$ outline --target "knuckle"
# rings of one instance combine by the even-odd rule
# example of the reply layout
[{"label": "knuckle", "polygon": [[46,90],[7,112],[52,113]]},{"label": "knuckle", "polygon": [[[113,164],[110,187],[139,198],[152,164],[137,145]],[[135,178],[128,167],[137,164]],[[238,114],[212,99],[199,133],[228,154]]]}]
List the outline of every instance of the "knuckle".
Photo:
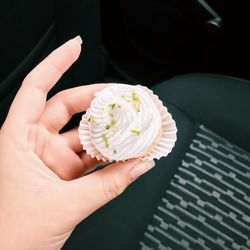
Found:
[{"label": "knuckle", "polygon": [[58,100],[59,98],[60,100],[62,96],[62,92],[64,91],[59,91],[61,92],[58,92],[52,97]]},{"label": "knuckle", "polygon": [[76,161],[75,163],[74,161],[74,165],[73,163],[69,168],[65,168],[64,170],[60,172],[60,177],[64,180],[73,180],[82,176],[84,172],[84,168],[82,164]]},{"label": "knuckle", "polygon": [[103,178],[103,187],[105,199],[108,201],[110,201],[121,194],[124,190],[126,188],[122,185],[123,184],[116,179],[113,175],[108,175],[110,176],[106,176],[106,178]]},{"label": "knuckle", "polygon": [[61,105],[61,101],[64,97],[64,92],[65,90],[62,91],[58,92],[53,96],[53,102],[55,99],[56,102],[60,102]]},{"label": "knuckle", "polygon": [[27,74],[24,79],[22,83],[22,87],[23,86],[31,84],[32,80],[33,80],[32,73],[33,72],[31,72]]},{"label": "knuckle", "polygon": [[75,174],[70,170],[67,170],[63,171],[57,171],[57,173],[56,173],[62,180],[69,181],[74,179],[75,178]]},{"label": "knuckle", "polygon": [[67,99],[68,95],[67,94],[67,90],[62,90],[64,91],[61,91],[57,93],[53,96],[53,101],[57,101],[56,102],[60,104],[58,105],[65,106],[67,105]]},{"label": "knuckle", "polygon": [[47,66],[51,72],[51,75],[54,75],[59,77],[59,78],[63,75],[63,71],[59,65],[55,64],[51,64],[53,63],[47,65]]}]

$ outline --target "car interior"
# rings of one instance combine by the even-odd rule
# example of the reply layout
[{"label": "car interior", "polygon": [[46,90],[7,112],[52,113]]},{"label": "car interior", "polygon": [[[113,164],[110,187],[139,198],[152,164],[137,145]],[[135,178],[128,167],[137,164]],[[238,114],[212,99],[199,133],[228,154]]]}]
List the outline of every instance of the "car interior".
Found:
[{"label": "car interior", "polygon": [[[156,167],[130,186],[120,196],[91,215],[78,225],[64,246],[64,250],[82,249],[97,250],[150,250],[209,249],[213,250],[222,249],[250,250],[250,71],[249,66],[250,50],[248,2],[243,0],[234,1],[218,0],[133,0],[67,0],[19,1],[1,1],[0,29],[1,33],[0,48],[0,126],[4,121],[11,103],[26,74],[51,51],[69,39],[79,34],[83,39],[83,50],[79,59],[68,71],[51,91],[50,96],[64,89],[99,82],[108,82],[146,85],[156,93],[167,107],[176,122],[178,131],[176,145],[170,154],[156,162]],[[76,114],[63,130],[67,130],[78,125],[82,114]]]}]

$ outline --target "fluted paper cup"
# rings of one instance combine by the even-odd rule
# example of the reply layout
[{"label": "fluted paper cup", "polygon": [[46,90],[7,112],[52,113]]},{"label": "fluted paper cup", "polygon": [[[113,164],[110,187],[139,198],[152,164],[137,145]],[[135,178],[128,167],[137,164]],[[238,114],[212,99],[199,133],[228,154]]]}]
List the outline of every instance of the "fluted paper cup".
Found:
[{"label": "fluted paper cup", "polygon": [[[175,144],[177,137],[177,130],[175,122],[165,106],[163,104],[161,100],[159,100],[158,96],[153,93],[153,91],[144,86],[136,85],[141,89],[143,89],[156,106],[159,112],[161,119],[161,127],[159,132],[159,136],[157,138],[147,151],[135,158],[139,158],[142,160],[148,160],[159,159],[162,157],[166,157],[172,150]],[[114,161],[114,159],[110,159],[102,154],[97,148],[94,144],[92,138],[89,121],[88,110],[83,116],[80,122],[79,131],[79,137],[82,145],[87,154],[94,158],[94,157],[105,162],[110,161]],[[131,157],[121,160],[126,160],[131,159]],[[99,95],[99,91],[98,93],[95,95]]]},{"label": "fluted paper cup", "polygon": [[176,124],[171,115],[161,101],[158,96],[154,94],[152,90],[151,90],[146,87],[141,86],[148,94],[154,102],[156,105],[159,111],[161,116],[162,126],[162,132],[160,137],[154,147],[142,157],[140,158],[143,160],[149,160],[158,159],[158,160],[162,157],[166,157],[172,150],[174,146],[177,139],[177,129]]}]

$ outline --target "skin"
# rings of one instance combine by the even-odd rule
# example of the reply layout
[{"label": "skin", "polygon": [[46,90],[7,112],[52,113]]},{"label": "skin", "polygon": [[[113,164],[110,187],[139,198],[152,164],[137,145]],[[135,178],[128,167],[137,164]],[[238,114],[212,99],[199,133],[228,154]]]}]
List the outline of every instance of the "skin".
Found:
[{"label": "skin", "polygon": [[47,101],[47,93],[53,87],[63,74],[79,57],[81,50],[81,41],[80,36],[70,40],[54,51],[43,61],[27,75],[10,108],[8,116],[0,131],[0,250],[44,249],[52,250],[61,248],[74,229],[76,225],[96,210],[123,192],[129,184],[154,166],[154,162],[150,161],[131,160],[121,163],[114,163],[103,169],[87,175],[84,174],[101,163],[91,158],[82,151],[76,128],[62,134],[59,132],[75,113],[82,112],[88,108],[95,92],[105,88],[107,84],[99,84],[87,85],[62,91]]}]

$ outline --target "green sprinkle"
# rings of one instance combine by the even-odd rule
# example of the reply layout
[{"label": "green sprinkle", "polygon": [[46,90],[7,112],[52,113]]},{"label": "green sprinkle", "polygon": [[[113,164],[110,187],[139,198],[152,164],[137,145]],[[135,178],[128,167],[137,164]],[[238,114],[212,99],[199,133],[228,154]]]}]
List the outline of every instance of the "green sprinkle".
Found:
[{"label": "green sprinkle", "polygon": [[140,131],[134,129],[130,129],[130,132],[134,134],[135,135],[139,136],[140,135]]},{"label": "green sprinkle", "polygon": [[106,134],[104,134],[103,133],[102,138],[105,144],[105,147],[108,148],[109,146],[109,144],[108,139]]},{"label": "green sprinkle", "polygon": [[140,99],[138,95],[135,91],[132,91],[131,94],[131,96],[128,96],[128,97],[124,95],[121,95],[120,97],[127,102],[131,104],[134,110],[139,113],[140,111],[141,100]]},{"label": "green sprinkle", "polygon": [[107,130],[114,127],[116,124],[117,123],[113,120],[112,119],[111,124],[107,124],[106,127]]},{"label": "green sprinkle", "polygon": [[113,153],[114,154],[118,153],[117,152],[114,148]]},{"label": "green sprinkle", "polygon": [[117,123],[116,122],[113,118],[111,121],[111,126],[113,126]]},{"label": "green sprinkle", "polygon": [[122,99],[129,103],[132,102],[128,99],[127,98],[125,95],[123,95],[119,97],[123,98]]},{"label": "green sprinkle", "polygon": [[141,103],[140,99],[137,94],[136,92],[132,92],[132,99],[131,97],[132,101],[133,102],[141,104],[139,103]]},{"label": "green sprinkle", "polygon": [[140,104],[138,103],[133,103],[132,105],[133,109],[137,112],[140,112]]},{"label": "green sprinkle", "polygon": [[132,91],[131,96],[132,105],[133,107],[136,112],[140,112],[140,107],[141,101],[136,92]]},{"label": "green sprinkle", "polygon": [[116,120],[114,118],[114,114],[113,113],[109,113],[110,121],[110,123],[106,125],[106,129],[108,129],[113,128],[116,124]]},{"label": "green sprinkle", "polygon": [[114,118],[114,114],[112,113],[109,114],[110,118],[110,122],[111,122],[110,126],[113,127],[115,127],[113,126],[117,123],[116,122]]},{"label": "green sprinkle", "polygon": [[91,115],[88,119],[88,122],[91,123],[95,123],[95,118],[92,116]]},{"label": "green sprinkle", "polygon": [[108,107],[112,109],[112,110],[115,109],[116,105],[115,103],[111,103],[113,104],[109,104]]}]

